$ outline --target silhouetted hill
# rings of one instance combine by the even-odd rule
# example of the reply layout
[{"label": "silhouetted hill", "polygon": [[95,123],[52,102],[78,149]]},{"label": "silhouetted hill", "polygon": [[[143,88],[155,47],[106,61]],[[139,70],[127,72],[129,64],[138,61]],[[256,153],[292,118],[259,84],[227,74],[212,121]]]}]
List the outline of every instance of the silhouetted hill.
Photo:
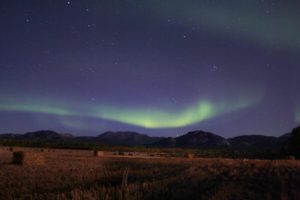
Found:
[{"label": "silhouetted hill", "polygon": [[284,134],[278,137],[278,138],[281,142],[285,142],[289,140],[291,138],[292,134],[293,133],[288,133]]},{"label": "silhouetted hill", "polygon": [[247,135],[239,136],[227,139],[213,133],[202,131],[193,131],[179,137],[172,138],[172,137],[165,138],[153,144],[153,146],[164,147],[181,147],[204,148],[222,148],[238,150],[255,150],[259,151],[272,150],[278,150],[282,147],[284,143],[288,141],[291,136],[290,133],[282,135],[283,136],[278,137],[259,135]]},{"label": "silhouetted hill", "polygon": [[177,143],[176,142],[176,138],[170,137],[166,137],[168,138],[163,138],[157,142],[151,144],[151,146],[164,147],[176,147]]},{"label": "silhouetted hill", "polygon": [[167,147],[195,147],[202,148],[200,147],[207,148],[214,148],[223,146],[227,146],[228,144],[227,140],[224,138],[215,134],[209,132],[201,131],[197,130],[197,131],[188,132],[188,133],[179,137],[173,138],[167,138],[163,139],[155,144],[154,145],[154,146]]},{"label": "silhouetted hill", "polygon": [[54,141],[63,140],[67,138],[72,138],[72,135],[68,134],[60,134],[54,131],[48,130],[40,130],[42,131],[28,132],[24,134],[11,134],[13,133],[7,134],[2,134],[0,135],[0,139],[12,139],[18,140],[37,141]]},{"label": "silhouetted hill", "polygon": [[60,140],[64,139],[64,136],[60,134],[50,130],[40,130],[42,131],[30,132],[26,133],[23,135],[19,136],[20,139],[31,140],[37,140],[41,141],[41,140],[45,141],[49,141]]},{"label": "silhouetted hill", "polygon": [[240,136],[228,139],[228,141],[230,144],[231,148],[237,149],[260,150],[272,150],[279,149],[281,146],[279,139],[275,137],[270,136],[256,135],[242,135],[244,136]]},{"label": "silhouetted hill", "polygon": [[18,137],[22,134],[20,134],[6,133],[4,134],[0,134],[0,139],[13,139]]},{"label": "silhouetted hill", "polygon": [[201,131],[193,131],[181,136],[176,138],[176,140],[177,146],[182,147],[180,146],[187,147],[219,147],[224,145],[227,144],[226,139],[220,136],[209,132]]},{"label": "silhouetted hill", "polygon": [[63,133],[59,135],[63,136],[65,138],[73,138],[74,136],[72,134],[68,133]]},{"label": "silhouetted hill", "polygon": [[198,148],[216,148],[221,149],[244,150],[251,150],[260,151],[281,149],[287,153],[290,151],[297,151],[293,148],[297,144],[299,128],[293,130],[293,133],[288,133],[278,137],[258,135],[247,135],[235,137],[227,139],[213,133],[199,130],[190,132],[184,135],[175,138],[171,137],[166,138],[160,137],[153,137],[135,132],[128,132],[124,131],[116,132],[106,132],[97,136],[84,136],[76,137],[69,134],[62,134],[49,130],[45,130],[33,132],[29,132],[24,134],[17,134],[9,133],[0,135],[0,142],[7,145],[9,140],[10,144],[19,143],[16,141],[28,141],[44,143],[51,143],[69,145],[69,144],[78,146],[83,145],[88,147],[91,143],[94,147],[101,145],[116,145],[137,146],[148,145],[146,146],[167,147]]},{"label": "silhouetted hill", "polygon": [[75,137],[71,134],[61,134],[54,131],[48,130],[41,130],[43,131],[30,132],[23,134],[14,134],[10,133],[6,134],[0,134],[0,139],[5,140],[21,141],[44,142],[70,142],[79,144],[83,142],[85,144],[92,143],[90,144],[94,144],[123,145],[130,145],[134,146],[143,145],[147,145],[158,141],[162,138],[158,137],[151,137],[147,135],[141,134],[134,132],[106,132],[98,136],[83,136]]},{"label": "silhouetted hill", "polygon": [[283,147],[283,150],[285,154],[289,155],[293,155],[297,157],[298,158],[300,158],[300,127],[296,127],[298,128],[294,128],[290,134],[290,137],[286,142]]},{"label": "silhouetted hill", "polygon": [[102,134],[97,137],[97,140],[102,142],[106,144],[121,145],[145,145],[153,143],[158,141],[162,138],[156,137],[150,137],[150,136],[134,132],[113,132],[109,131],[111,132],[106,132]]}]

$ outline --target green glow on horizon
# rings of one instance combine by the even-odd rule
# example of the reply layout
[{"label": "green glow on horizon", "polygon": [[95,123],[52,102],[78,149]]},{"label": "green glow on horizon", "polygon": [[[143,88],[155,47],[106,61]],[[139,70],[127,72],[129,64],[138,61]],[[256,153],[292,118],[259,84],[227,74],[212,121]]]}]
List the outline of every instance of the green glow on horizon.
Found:
[{"label": "green glow on horizon", "polygon": [[50,101],[45,103],[45,101],[38,102],[35,100],[30,103],[30,101],[22,102],[6,103],[0,102],[0,111],[14,111],[47,114],[61,116],[60,119],[61,123],[66,124],[70,124],[78,126],[83,126],[79,123],[70,121],[69,119],[63,119],[63,117],[89,117],[103,119],[136,126],[155,129],[156,128],[175,128],[182,127],[198,123],[221,115],[249,107],[259,102],[261,98],[261,95],[256,95],[256,98],[242,97],[229,101],[212,102],[207,100],[200,100],[194,105],[181,109],[174,109],[170,111],[159,108],[154,109],[130,107],[115,107],[104,105],[89,105],[72,102],[68,102],[68,104],[56,104]]},{"label": "green glow on horizon", "polygon": [[153,109],[148,111],[140,109],[119,109],[107,107],[105,108],[94,108],[95,111],[94,116],[104,119],[142,127],[147,128],[175,128],[182,127],[198,123],[218,116],[245,108],[253,105],[259,102],[261,97],[259,97],[248,100],[244,98],[231,102],[214,103],[207,101],[201,101],[194,105],[180,111],[174,112],[167,112],[160,110]]},{"label": "green glow on horizon", "polygon": [[107,108],[103,109],[99,108],[95,115],[101,118],[109,120],[117,121],[123,123],[134,125],[146,128],[173,128],[186,126],[195,123],[199,122],[212,117],[216,115],[216,111],[211,103],[204,101],[193,107],[184,110],[180,112],[173,113],[171,112],[166,112],[159,110],[150,110],[148,111],[136,109],[121,109],[119,110],[111,108]]}]

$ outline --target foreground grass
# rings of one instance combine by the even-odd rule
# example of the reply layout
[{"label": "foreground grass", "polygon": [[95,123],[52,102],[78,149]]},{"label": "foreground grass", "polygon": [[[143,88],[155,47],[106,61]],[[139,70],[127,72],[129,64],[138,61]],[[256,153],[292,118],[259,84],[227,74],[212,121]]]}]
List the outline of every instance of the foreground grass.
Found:
[{"label": "foreground grass", "polygon": [[[231,199],[300,199],[300,161],[288,160],[273,161],[253,160],[209,159],[159,158],[142,159],[132,158],[97,158],[87,153],[76,152],[71,153],[66,151],[57,153],[47,152],[42,153],[45,158],[45,163],[41,165],[32,164],[20,166],[10,164],[4,161],[0,164],[0,195],[1,199],[71,199],[149,199]],[[0,154],[1,158],[8,158],[11,152]]]}]

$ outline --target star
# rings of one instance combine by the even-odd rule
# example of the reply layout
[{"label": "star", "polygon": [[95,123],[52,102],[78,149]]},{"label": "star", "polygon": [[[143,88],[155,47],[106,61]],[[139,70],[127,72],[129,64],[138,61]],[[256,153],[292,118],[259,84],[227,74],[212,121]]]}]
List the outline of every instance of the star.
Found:
[{"label": "star", "polygon": [[88,24],[87,26],[88,28],[92,28],[96,26],[95,25],[93,22],[92,24]]},{"label": "star", "polygon": [[212,73],[217,71],[219,69],[218,66],[214,65],[213,65],[210,70],[211,73],[212,71]]}]

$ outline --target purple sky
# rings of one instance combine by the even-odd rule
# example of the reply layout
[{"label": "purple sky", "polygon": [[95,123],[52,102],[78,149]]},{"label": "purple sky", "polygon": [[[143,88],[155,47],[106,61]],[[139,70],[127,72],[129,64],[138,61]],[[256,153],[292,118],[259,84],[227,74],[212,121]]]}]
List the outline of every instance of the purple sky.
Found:
[{"label": "purple sky", "polygon": [[174,136],[198,129],[214,132],[225,137],[246,134],[280,135],[289,131],[300,123],[300,12],[300,3],[296,1],[273,0],[257,1],[231,1],[127,0],[101,1],[97,0],[45,0],[41,1],[1,0],[0,5],[0,132],[16,132],[21,133],[34,130],[49,129],[81,135],[94,135],[110,130],[116,131],[123,130],[137,131],[151,135]]}]

